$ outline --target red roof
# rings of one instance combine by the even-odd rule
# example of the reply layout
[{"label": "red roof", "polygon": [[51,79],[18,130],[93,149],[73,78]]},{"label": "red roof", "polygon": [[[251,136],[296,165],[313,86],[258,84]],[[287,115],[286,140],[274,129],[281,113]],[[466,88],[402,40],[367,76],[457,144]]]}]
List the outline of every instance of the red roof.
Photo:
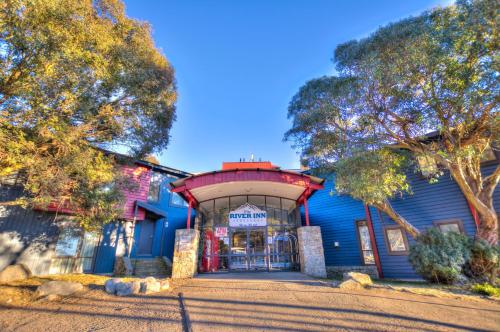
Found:
[{"label": "red roof", "polygon": [[258,169],[256,168],[263,169],[278,169],[279,167],[275,165],[268,161],[260,162],[262,161],[256,162],[250,161],[252,162],[223,162],[222,166],[222,170],[239,169]]}]

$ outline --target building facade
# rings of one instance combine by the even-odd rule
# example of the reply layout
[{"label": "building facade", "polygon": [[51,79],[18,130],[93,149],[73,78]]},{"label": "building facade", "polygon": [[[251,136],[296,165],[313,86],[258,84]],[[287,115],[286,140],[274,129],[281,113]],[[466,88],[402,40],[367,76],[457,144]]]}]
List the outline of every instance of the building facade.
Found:
[{"label": "building facade", "polygon": [[[385,214],[350,197],[335,192],[335,176],[331,174],[318,178],[299,171],[282,170],[269,162],[224,163],[221,170],[195,175],[171,168],[136,160],[122,165],[122,172],[137,184],[134,189],[125,193],[126,199],[122,218],[105,226],[100,234],[83,231],[75,227],[71,220],[71,211],[53,207],[41,211],[12,206],[0,208],[0,270],[10,264],[23,263],[36,275],[81,272],[112,274],[118,257],[127,257],[136,261],[166,258],[173,261],[176,230],[189,228],[199,231],[197,271],[201,273],[213,273],[247,271],[284,271],[303,270],[305,248],[301,249],[299,229],[305,226],[320,226],[322,247],[316,254],[324,255],[326,268],[330,275],[354,270],[367,272],[378,277],[402,279],[419,279],[408,260],[408,250],[414,240]],[[457,231],[474,237],[477,227],[477,216],[449,174],[443,174],[436,183],[431,184],[425,176],[413,169],[408,169],[408,176],[413,193],[392,199],[394,209],[422,232],[430,227],[438,227],[443,231]],[[23,195],[22,188],[15,177],[2,179],[0,186],[0,201],[8,201]],[[495,155],[483,165],[485,176],[498,166],[498,159]],[[500,208],[500,189],[494,192],[495,207]]]},{"label": "building facade", "polygon": [[[104,225],[102,232],[86,232],[78,228],[72,220],[71,210],[58,207],[54,204],[39,210],[26,209],[19,206],[0,206],[0,270],[10,264],[24,264],[36,275],[85,272],[111,274],[114,270],[116,258],[125,256],[135,259],[152,259],[158,257],[172,258],[175,230],[184,227],[186,222],[187,204],[180,196],[170,191],[169,183],[190,175],[189,173],[139,160],[124,160],[121,170],[134,184],[133,188],[124,192],[125,199],[122,219]],[[22,186],[17,176],[2,178],[0,185],[0,201],[10,201],[23,195]]]}]

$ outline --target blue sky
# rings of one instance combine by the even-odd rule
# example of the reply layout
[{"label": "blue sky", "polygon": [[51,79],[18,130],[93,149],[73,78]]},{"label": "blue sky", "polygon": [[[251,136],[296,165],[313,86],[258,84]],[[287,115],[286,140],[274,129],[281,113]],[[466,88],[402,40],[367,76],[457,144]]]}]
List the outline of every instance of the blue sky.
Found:
[{"label": "blue sky", "polygon": [[253,153],[256,159],[269,160],[283,168],[299,168],[299,156],[290,143],[281,141],[284,133],[292,125],[287,118],[287,106],[291,98],[307,80],[333,73],[332,55],[336,45],[352,39],[364,37],[386,23],[419,13],[436,6],[449,4],[450,0],[369,0],[365,1],[345,0],[221,0],[215,1],[163,0],[125,0],[128,15],[151,23],[156,44],[164,53],[175,68],[178,87],[177,120],[171,129],[171,144],[159,157],[161,164],[192,172],[219,170],[223,161],[236,161]]}]

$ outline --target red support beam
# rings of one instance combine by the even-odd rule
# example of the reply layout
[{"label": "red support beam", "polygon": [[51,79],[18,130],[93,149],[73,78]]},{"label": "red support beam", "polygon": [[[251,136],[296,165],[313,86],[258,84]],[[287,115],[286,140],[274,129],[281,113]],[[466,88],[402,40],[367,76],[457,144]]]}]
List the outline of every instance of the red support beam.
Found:
[{"label": "red support beam", "polygon": [[376,266],[377,266],[378,274],[379,274],[379,278],[383,278],[383,273],[382,268],[375,237],[372,220],[370,211],[368,205],[364,204],[365,210],[365,214],[368,226],[369,233],[373,252]]},{"label": "red support beam", "polygon": [[307,197],[305,197],[303,202],[304,204],[305,214],[306,222],[306,226],[307,226],[311,225],[309,223],[309,213],[308,208]]},{"label": "red support beam", "polygon": [[190,229],[191,223],[191,214],[192,206],[192,202],[190,199],[188,206],[187,223],[187,229]]}]

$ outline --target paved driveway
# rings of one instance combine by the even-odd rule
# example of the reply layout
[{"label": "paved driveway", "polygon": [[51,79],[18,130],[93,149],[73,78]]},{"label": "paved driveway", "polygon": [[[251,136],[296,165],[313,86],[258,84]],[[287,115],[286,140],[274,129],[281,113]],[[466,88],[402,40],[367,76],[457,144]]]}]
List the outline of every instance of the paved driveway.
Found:
[{"label": "paved driveway", "polygon": [[344,330],[369,331],[448,331],[453,330],[500,331],[500,303],[481,299],[473,300],[445,299],[381,289],[371,289],[358,292],[342,290],[330,287],[321,282],[298,273],[261,273],[250,274],[205,275],[190,281],[179,289],[184,295],[186,306],[194,331],[239,331],[250,330],[259,331],[271,329],[291,331],[321,331]]},{"label": "paved driveway", "polygon": [[91,290],[76,297],[53,303],[39,302],[27,307],[0,307],[0,331],[134,331],[184,331],[183,316],[178,296],[179,291],[183,293],[185,306],[194,331],[259,331],[272,330],[295,331],[324,331],[345,330],[368,331],[406,331],[410,330],[429,331],[455,330],[500,331],[500,303],[481,299],[471,300],[445,299],[380,289],[373,289],[356,292],[349,292],[330,287],[321,282],[298,273],[261,273],[248,274],[205,275],[183,282],[174,290],[146,296],[122,298],[106,294],[102,289]]}]

